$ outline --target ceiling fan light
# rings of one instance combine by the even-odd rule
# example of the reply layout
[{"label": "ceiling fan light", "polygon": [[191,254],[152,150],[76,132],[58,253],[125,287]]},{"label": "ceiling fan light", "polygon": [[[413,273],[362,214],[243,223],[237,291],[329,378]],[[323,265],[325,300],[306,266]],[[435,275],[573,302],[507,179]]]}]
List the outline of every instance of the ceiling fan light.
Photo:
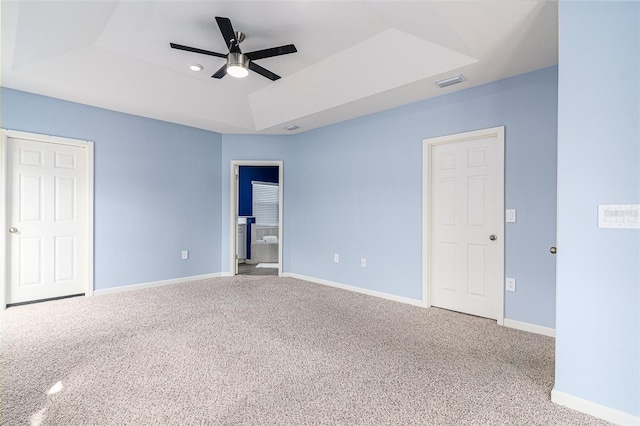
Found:
[{"label": "ceiling fan light", "polygon": [[249,71],[245,68],[239,65],[235,65],[229,66],[228,64],[227,69],[227,73],[231,76],[237,78],[243,78],[247,76]]},{"label": "ceiling fan light", "polygon": [[244,54],[240,53],[229,53],[227,60],[227,73],[233,77],[238,78],[242,78],[248,76],[248,71],[247,67],[248,65],[248,61]]}]

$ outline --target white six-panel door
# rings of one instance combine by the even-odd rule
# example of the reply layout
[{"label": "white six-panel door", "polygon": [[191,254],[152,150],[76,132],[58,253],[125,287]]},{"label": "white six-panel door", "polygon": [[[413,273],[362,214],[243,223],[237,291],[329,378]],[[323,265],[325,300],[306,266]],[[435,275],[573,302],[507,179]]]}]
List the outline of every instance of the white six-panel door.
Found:
[{"label": "white six-panel door", "polygon": [[503,215],[503,173],[504,131],[501,127],[428,140],[424,140],[428,156],[428,184],[430,188],[428,262],[430,305],[502,321],[503,315],[503,278],[504,274]]},{"label": "white six-panel door", "polygon": [[84,147],[8,137],[6,141],[6,190],[7,194],[6,223],[8,228],[7,247],[7,304],[85,293],[88,278],[87,197],[87,157]]}]

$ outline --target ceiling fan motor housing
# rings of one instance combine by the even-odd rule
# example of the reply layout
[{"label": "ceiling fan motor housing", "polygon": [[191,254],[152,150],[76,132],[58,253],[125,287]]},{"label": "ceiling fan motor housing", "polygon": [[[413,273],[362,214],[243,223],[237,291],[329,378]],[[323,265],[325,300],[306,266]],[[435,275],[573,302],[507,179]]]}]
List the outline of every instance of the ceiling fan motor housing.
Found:
[{"label": "ceiling fan motor housing", "polygon": [[227,60],[227,64],[229,67],[234,66],[239,66],[245,68],[249,67],[248,66],[249,61],[247,58],[244,54],[232,52],[228,54]]}]

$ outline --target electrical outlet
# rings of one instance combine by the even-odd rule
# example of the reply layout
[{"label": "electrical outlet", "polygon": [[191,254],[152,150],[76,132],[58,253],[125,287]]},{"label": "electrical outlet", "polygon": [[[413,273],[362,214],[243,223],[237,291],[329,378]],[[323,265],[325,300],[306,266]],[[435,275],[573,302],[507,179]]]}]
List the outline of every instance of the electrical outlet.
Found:
[{"label": "electrical outlet", "polygon": [[187,260],[189,257],[189,251],[187,250],[182,250],[181,255],[181,259],[183,260]]},{"label": "electrical outlet", "polygon": [[506,291],[516,292],[516,279],[514,278],[509,278],[507,277],[505,281],[505,287]]},{"label": "electrical outlet", "polygon": [[334,256],[334,263],[339,263],[340,259],[340,257],[338,253],[335,253]]},{"label": "electrical outlet", "polygon": [[367,266],[367,262],[366,258],[361,258],[361,267],[365,267]]}]

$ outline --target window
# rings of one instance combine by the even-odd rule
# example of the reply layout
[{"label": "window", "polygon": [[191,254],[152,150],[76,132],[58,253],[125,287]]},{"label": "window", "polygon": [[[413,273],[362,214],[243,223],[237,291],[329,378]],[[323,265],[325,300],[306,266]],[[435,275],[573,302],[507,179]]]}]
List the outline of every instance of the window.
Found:
[{"label": "window", "polygon": [[252,181],[252,211],[256,221],[256,225],[261,226],[279,226],[279,188],[278,183]]}]

